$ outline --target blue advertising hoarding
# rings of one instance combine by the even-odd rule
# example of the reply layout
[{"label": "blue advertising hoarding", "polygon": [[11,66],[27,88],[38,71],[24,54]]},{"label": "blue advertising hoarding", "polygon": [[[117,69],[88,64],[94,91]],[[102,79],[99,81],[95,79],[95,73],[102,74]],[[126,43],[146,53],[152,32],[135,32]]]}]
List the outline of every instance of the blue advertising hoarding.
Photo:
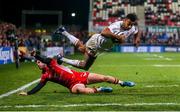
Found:
[{"label": "blue advertising hoarding", "polygon": [[11,47],[0,47],[0,64],[5,64],[14,62],[13,61],[13,51]]},{"label": "blue advertising hoarding", "polygon": [[125,52],[129,53],[142,52],[180,52],[180,47],[176,47],[172,46],[174,47],[168,46],[140,46],[136,48],[137,47],[131,46],[124,46],[116,45],[115,47],[114,45],[113,51],[118,52]]}]

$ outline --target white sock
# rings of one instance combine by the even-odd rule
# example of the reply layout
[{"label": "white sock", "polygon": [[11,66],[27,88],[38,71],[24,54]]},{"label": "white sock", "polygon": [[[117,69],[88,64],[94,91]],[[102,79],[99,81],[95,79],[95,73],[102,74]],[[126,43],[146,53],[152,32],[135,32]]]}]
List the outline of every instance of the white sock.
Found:
[{"label": "white sock", "polygon": [[98,87],[100,88],[96,88],[97,92],[100,92],[102,87]]},{"label": "white sock", "polygon": [[62,32],[62,34],[68,38],[75,46],[79,40],[79,39],[72,35],[66,31]]},{"label": "white sock", "polygon": [[79,60],[73,60],[69,59],[62,57],[64,58],[61,58],[62,61],[68,64],[76,66],[79,66],[80,62]]},{"label": "white sock", "polygon": [[124,82],[119,80],[118,84],[124,84],[122,83]]}]

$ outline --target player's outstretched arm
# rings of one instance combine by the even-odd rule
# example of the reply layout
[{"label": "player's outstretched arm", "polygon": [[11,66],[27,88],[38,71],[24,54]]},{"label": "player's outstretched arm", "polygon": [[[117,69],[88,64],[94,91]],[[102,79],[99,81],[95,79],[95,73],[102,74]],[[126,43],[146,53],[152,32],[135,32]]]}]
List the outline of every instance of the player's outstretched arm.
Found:
[{"label": "player's outstretched arm", "polygon": [[134,35],[133,42],[134,46],[137,47],[139,46],[140,42],[141,33],[143,32],[139,31]]},{"label": "player's outstretched arm", "polygon": [[29,95],[33,94],[37,92],[44,87],[46,83],[41,83],[41,81],[38,85],[31,90],[26,93]]},{"label": "player's outstretched arm", "polygon": [[25,96],[29,95],[34,94],[44,87],[45,83],[41,83],[41,81],[38,85],[31,90],[27,92],[23,91],[19,93],[19,95],[24,96]]}]

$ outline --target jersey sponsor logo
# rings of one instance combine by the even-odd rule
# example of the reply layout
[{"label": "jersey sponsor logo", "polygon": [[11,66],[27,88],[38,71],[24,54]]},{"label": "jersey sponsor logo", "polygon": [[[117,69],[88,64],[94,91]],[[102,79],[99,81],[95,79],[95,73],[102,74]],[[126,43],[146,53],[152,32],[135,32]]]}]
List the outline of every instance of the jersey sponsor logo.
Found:
[{"label": "jersey sponsor logo", "polygon": [[84,77],[88,74],[86,72],[82,74],[82,77]]}]

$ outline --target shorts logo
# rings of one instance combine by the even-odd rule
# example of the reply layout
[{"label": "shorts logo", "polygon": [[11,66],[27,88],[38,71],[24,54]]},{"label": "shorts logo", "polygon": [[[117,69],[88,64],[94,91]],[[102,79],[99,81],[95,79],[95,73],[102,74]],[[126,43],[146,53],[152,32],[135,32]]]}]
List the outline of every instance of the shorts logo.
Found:
[{"label": "shorts logo", "polygon": [[82,75],[84,77],[88,74],[86,72]]}]

